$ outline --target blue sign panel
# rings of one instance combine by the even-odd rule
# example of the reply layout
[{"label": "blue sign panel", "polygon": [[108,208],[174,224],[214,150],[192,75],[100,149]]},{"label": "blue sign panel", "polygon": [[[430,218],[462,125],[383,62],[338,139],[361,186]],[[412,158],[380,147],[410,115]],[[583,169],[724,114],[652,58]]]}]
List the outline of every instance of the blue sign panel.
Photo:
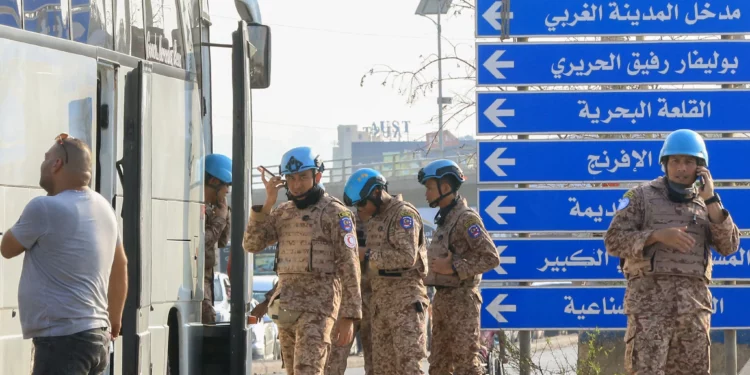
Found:
[{"label": "blue sign panel", "polygon": [[[616,329],[625,329],[627,325],[627,318],[624,314],[624,287],[523,287],[489,288],[485,287],[481,289],[483,304],[480,315],[481,329],[537,329],[541,330]],[[713,313],[711,321],[711,329],[741,329],[750,327],[750,319],[747,319],[747,302],[750,298],[750,287],[736,286],[713,286],[709,288],[713,296]]]},{"label": "blue sign panel", "polygon": [[[605,281],[623,281],[624,277],[619,267],[619,258],[608,255],[602,238],[567,238],[563,239],[535,238],[518,238],[510,239],[494,240],[500,259],[499,266],[483,274],[483,281],[584,281],[588,280]],[[713,269],[712,279],[717,280],[750,280],[750,238],[742,237],[739,251],[727,257],[712,251]]]},{"label": "blue sign panel", "polygon": [[[633,139],[625,140],[602,139],[600,140],[549,140],[479,141],[479,157],[480,163],[478,174],[478,183],[591,182],[645,181],[662,174],[659,156],[664,141],[656,139]],[[705,141],[710,157],[710,170],[714,181],[737,181],[750,180],[750,163],[736,163],[737,155],[741,155],[750,149],[750,139],[709,139]]]},{"label": "blue sign panel", "polygon": [[715,40],[710,41],[652,41],[634,43],[630,42],[530,43],[477,43],[477,61],[480,65],[477,74],[477,86],[560,85],[591,84],[602,84],[715,83],[750,83],[750,68],[746,64],[750,59],[750,40]]},{"label": "blue sign panel", "polygon": [[[537,232],[584,232],[607,231],[619,201],[628,189],[617,189],[599,188],[597,189],[567,189],[553,190],[539,189],[479,190],[478,195],[479,212],[487,231],[500,233]],[[729,211],[739,229],[750,229],[750,208],[743,205],[750,204],[747,199],[750,194],[750,188],[717,188],[723,204]]]},{"label": "blue sign panel", "polygon": [[630,0],[626,3],[620,3],[607,1],[598,3],[585,0],[543,0],[509,1],[509,9],[503,9],[504,4],[503,0],[476,0],[476,37],[499,37],[506,26],[506,34],[511,37],[630,35],[741,34],[750,32],[750,18],[741,18],[741,14],[750,12],[750,3],[745,0],[721,0],[708,2],[698,2],[667,0]]},{"label": "blue sign panel", "polygon": [[750,128],[750,109],[740,103],[750,103],[750,90],[650,91],[523,91],[477,92],[477,135],[521,134],[612,133],[639,133],[669,132],[686,127],[695,131],[718,132],[744,131]]}]

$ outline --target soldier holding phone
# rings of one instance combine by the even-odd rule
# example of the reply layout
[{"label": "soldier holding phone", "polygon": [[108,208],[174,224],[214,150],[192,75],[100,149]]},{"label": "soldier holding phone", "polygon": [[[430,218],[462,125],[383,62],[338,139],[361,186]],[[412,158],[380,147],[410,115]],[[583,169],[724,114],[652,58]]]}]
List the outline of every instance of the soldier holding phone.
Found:
[{"label": "soldier holding phone", "polygon": [[[243,246],[246,251],[254,253],[260,252],[270,243],[278,242],[278,255],[277,272],[279,276],[278,287],[270,299],[268,312],[279,328],[279,336],[288,375],[323,375],[332,343],[339,346],[348,345],[352,339],[354,322],[361,319],[360,267],[356,257],[358,246],[352,212],[337,199],[327,194],[320,185],[324,165],[308,146],[290,149],[282,157],[279,176],[267,177],[267,170],[261,169],[267,195],[265,204],[253,206],[244,237]],[[286,188],[288,201],[274,208],[280,188]]]},{"label": "soldier holding phone", "polygon": [[627,281],[625,296],[625,312],[627,319],[625,365],[627,373],[675,373],[710,374],[710,321],[712,309],[712,296],[708,286],[711,280],[711,247],[725,257],[737,251],[739,246],[739,231],[714,189],[714,184],[708,168],[709,156],[702,136],[690,130],[682,129],[673,132],[666,138],[658,158],[666,175],[629,190],[620,200],[618,210],[604,238],[607,251],[610,256],[620,257],[620,264]]}]

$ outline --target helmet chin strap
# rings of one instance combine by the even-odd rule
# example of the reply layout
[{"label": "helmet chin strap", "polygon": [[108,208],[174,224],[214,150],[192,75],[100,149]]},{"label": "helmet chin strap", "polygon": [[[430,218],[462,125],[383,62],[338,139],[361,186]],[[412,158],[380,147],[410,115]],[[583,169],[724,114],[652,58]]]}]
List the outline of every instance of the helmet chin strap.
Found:
[{"label": "helmet chin strap", "polygon": [[435,208],[439,206],[439,202],[444,198],[449,196],[454,193],[453,189],[448,189],[450,190],[446,193],[442,193],[442,191],[440,183],[438,181],[438,190],[440,194],[440,196],[434,200],[429,202],[429,205],[431,208]]}]

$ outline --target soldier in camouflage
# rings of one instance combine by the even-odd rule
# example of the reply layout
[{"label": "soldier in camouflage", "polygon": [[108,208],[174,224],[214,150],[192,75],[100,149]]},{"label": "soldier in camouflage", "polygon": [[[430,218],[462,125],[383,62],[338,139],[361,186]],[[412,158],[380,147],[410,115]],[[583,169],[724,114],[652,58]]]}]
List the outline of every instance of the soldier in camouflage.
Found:
[{"label": "soldier in camouflage", "polygon": [[[367,267],[366,263],[360,261],[361,277],[362,313],[362,319],[354,323],[354,335],[359,334],[359,339],[361,342],[364,360],[365,375],[373,375],[372,346],[370,316],[369,310],[371,291],[370,283],[366,271]],[[347,368],[349,355],[353,341],[349,345],[341,346],[334,346],[330,354],[325,374],[328,375],[344,375]],[[359,249],[366,247],[366,236],[364,230],[364,226],[359,216],[355,212],[358,244]]]},{"label": "soldier in camouflage", "polygon": [[[243,245],[245,250],[254,253],[260,252],[270,243],[278,242],[277,272],[279,276],[278,285],[268,307],[269,314],[278,326],[282,352],[288,375],[323,375],[332,340],[339,346],[348,345],[352,339],[354,322],[361,319],[360,269],[357,259],[357,241],[352,213],[341,202],[325,193],[320,184],[324,166],[320,159],[314,155],[309,147],[299,147],[284,153],[280,167],[280,176],[266,177],[266,173],[261,167],[262,179],[266,187],[267,197],[264,205],[253,206],[244,237]],[[285,185],[289,201],[274,208],[279,190]],[[283,175],[287,181],[280,180]]]},{"label": "soldier in camouflage", "polygon": [[392,196],[387,192],[387,182],[380,172],[365,167],[356,171],[350,176],[344,188],[344,203],[348,206],[355,206],[365,225],[368,246],[359,248],[360,260],[366,264],[366,272],[372,288],[371,305],[371,322],[373,371],[375,375],[401,374],[406,375],[423,374],[421,363],[426,356],[426,311],[429,301],[423,280],[427,268],[425,240],[421,217],[414,206],[404,201],[400,195]]},{"label": "soldier in camouflage", "polygon": [[232,182],[232,160],[222,154],[210,154],[205,159],[205,186],[204,191],[206,209],[205,234],[204,292],[204,298],[202,302],[202,320],[203,324],[215,322],[216,315],[213,305],[213,291],[214,269],[217,259],[218,248],[227,246],[230,240],[231,212],[227,205],[226,198]]},{"label": "soldier in camouflage", "polygon": [[457,374],[468,375],[480,375],[485,373],[480,357],[480,312],[482,300],[478,287],[482,274],[499,266],[499,255],[479,216],[457,192],[460,186],[466,179],[458,165],[450,160],[440,159],[429,164],[419,171],[418,181],[426,187],[425,195],[430,207],[441,207],[435,219],[437,226],[428,249],[429,271],[424,283],[436,289],[432,304],[432,339],[429,359],[431,375]]},{"label": "soldier in camouflage", "polygon": [[714,184],[708,168],[708,155],[703,138],[693,131],[682,129],[672,133],[665,139],[659,158],[666,175],[629,190],[620,200],[618,209],[604,238],[607,254],[621,258],[620,266],[627,280],[624,305],[627,318],[625,365],[628,374],[710,374],[710,320],[713,307],[711,293],[708,286],[711,280],[712,262],[710,246],[725,257],[737,251],[739,246],[739,231],[714,189]]}]

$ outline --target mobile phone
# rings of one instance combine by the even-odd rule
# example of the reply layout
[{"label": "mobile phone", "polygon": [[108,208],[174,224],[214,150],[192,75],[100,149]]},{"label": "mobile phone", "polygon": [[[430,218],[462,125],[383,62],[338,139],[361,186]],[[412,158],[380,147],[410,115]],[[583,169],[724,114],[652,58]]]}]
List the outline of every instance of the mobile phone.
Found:
[{"label": "mobile phone", "polygon": [[262,167],[264,178],[265,176],[267,181],[268,180],[273,177],[275,177],[275,175],[266,168],[264,166],[260,166],[261,169]]},{"label": "mobile phone", "polygon": [[699,173],[696,177],[695,185],[698,189],[702,191],[704,188],[704,183],[703,178]]}]

